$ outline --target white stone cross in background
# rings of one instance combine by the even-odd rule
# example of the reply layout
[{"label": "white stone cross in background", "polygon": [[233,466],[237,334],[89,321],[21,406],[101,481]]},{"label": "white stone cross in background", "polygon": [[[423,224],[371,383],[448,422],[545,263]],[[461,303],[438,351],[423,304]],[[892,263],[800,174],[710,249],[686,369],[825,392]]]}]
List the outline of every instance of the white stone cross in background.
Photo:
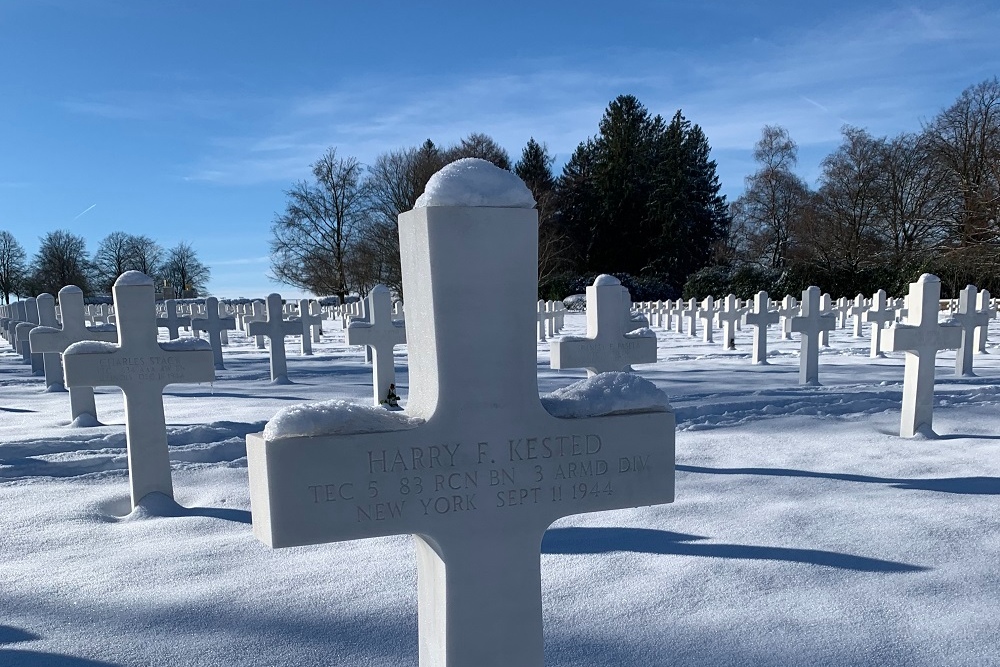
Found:
[{"label": "white stone cross in background", "polygon": [[177,305],[175,300],[171,299],[164,300],[164,316],[157,319],[157,326],[166,328],[168,332],[168,339],[176,339],[180,337],[179,330],[180,326],[190,327],[191,323],[191,318],[187,316],[179,316],[177,312]]},{"label": "white stone cross in background", "polygon": [[799,383],[803,385],[818,385],[818,358],[820,342],[822,333],[827,332],[834,328],[836,324],[835,317],[832,313],[822,313],[820,306],[822,299],[819,288],[813,285],[803,292],[800,310],[801,314],[786,321],[787,331],[800,333],[800,356]]},{"label": "white stone cross in background", "polygon": [[406,331],[403,323],[392,319],[392,298],[390,290],[385,285],[376,285],[367,295],[369,320],[355,320],[350,322],[344,333],[347,345],[364,345],[372,348],[373,370],[373,399],[375,406],[385,402],[391,384],[395,382],[395,372],[393,350],[394,346],[406,344]]},{"label": "white stone cross in background", "polygon": [[213,353],[214,366],[216,370],[225,370],[222,348],[221,332],[225,330],[236,330],[235,317],[220,317],[220,305],[216,297],[212,296],[206,299],[205,310],[205,315],[191,318],[191,328],[195,333],[205,331]]},{"label": "white stone cross in background", "polygon": [[718,314],[718,319],[722,327],[723,345],[724,350],[735,350],[735,331],[736,323],[742,316],[735,295],[729,294],[724,300],[722,309]]},{"label": "white stone cross in background", "polygon": [[989,290],[981,290],[977,296],[976,306],[976,310],[987,313],[988,319],[986,323],[976,328],[974,336],[974,344],[975,352],[979,354],[987,353],[986,345],[988,337],[988,321],[996,317],[998,312],[996,308],[991,305],[991,296]]},{"label": "white stone cross in background", "polygon": [[799,307],[796,298],[791,295],[786,295],[777,310],[781,319],[780,323],[782,332],[782,339],[787,340],[791,340],[791,330],[787,327],[787,322],[790,318],[799,314]]},{"label": "white stone cross in background", "polygon": [[[46,392],[61,392],[66,390],[63,384],[63,372],[60,352],[53,351],[43,351],[32,347],[32,352],[37,353],[41,352],[43,361],[46,388]],[[51,328],[57,328],[59,324],[56,313],[55,297],[48,293],[44,293],[35,298],[38,311],[39,325],[36,329],[44,327]],[[29,346],[32,338],[29,332]]]},{"label": "white stone cross in background", "polygon": [[778,323],[780,318],[778,311],[770,309],[770,300],[767,291],[761,291],[755,296],[753,310],[744,314],[743,318],[746,323],[755,327],[752,351],[752,363],[759,364],[767,364],[767,330],[769,325]]},{"label": "white stone cross in background", "polygon": [[[697,300],[692,297],[687,303],[685,308],[680,311],[681,317],[686,318],[688,321],[687,332],[690,337],[697,337],[698,307]],[[678,333],[683,333],[680,324],[678,327]]]},{"label": "white stone cross in background", "polygon": [[[94,328],[87,327],[83,292],[78,286],[70,285],[62,288],[58,294],[59,306],[62,318],[61,328],[40,326],[30,332],[30,343],[33,349],[43,353],[62,353],[72,344],[83,341],[97,341],[112,342],[117,341],[117,328],[105,324]],[[93,389],[91,386],[69,387],[72,424],[79,426],[94,426],[99,425]]]},{"label": "white stone cross in background", "polygon": [[853,318],[853,338],[863,338],[863,332],[864,314],[870,309],[863,295],[859,293],[855,298],[853,303],[848,310],[848,315]]},{"label": "white stone cross in background", "polygon": [[73,344],[64,351],[65,378],[67,387],[118,386],[124,394],[126,431],[131,499],[133,509],[149,493],[160,493],[173,498],[169,455],[162,392],[166,385],[175,383],[212,382],[215,378],[212,355],[207,342],[195,339],[158,344],[154,284],[152,279],[138,271],[129,271],[120,275],[113,287],[119,345],[87,341]]},{"label": "white stone cross in background", "polygon": [[956,375],[965,376],[975,376],[973,369],[974,333],[979,327],[988,325],[990,318],[989,312],[977,310],[977,291],[975,286],[969,285],[960,292],[958,308],[952,315],[952,320],[956,322],[962,333],[956,357]]},{"label": "white stone cross in background", "polygon": [[302,327],[300,322],[283,318],[282,300],[280,294],[272,293],[267,298],[267,319],[263,321],[252,321],[248,326],[248,335],[255,336],[264,336],[270,340],[270,368],[271,382],[275,384],[289,384],[284,341],[285,336],[302,335]]},{"label": "white stone cross in background", "polygon": [[889,304],[885,291],[880,289],[873,296],[871,307],[864,314],[864,320],[871,325],[871,341],[870,358],[884,357],[882,350],[882,335],[884,327],[894,321],[896,316],[896,310]]},{"label": "white stone cross in background", "polygon": [[702,301],[700,309],[699,316],[703,321],[703,342],[710,343],[714,342],[713,334],[715,318],[719,310],[714,301],[714,298],[710,295]]},{"label": "white stone cross in background", "polygon": [[654,363],[656,359],[656,335],[646,329],[637,334],[630,334],[622,318],[623,291],[619,280],[611,275],[604,274],[597,277],[593,284],[586,288],[587,304],[587,332],[585,337],[575,336],[564,336],[553,339],[550,344],[550,367],[559,370],[585,368],[589,376],[611,371],[630,371],[632,363]]},{"label": "white stone cross in background", "polygon": [[[412,533],[417,550],[419,657],[421,667],[542,667],[544,661],[540,560],[541,537],[552,521],[574,514],[673,501],[674,419],[664,406],[655,411],[577,418],[555,418],[544,409],[538,395],[535,300],[537,287],[537,212],[526,208],[431,206],[400,214],[399,226],[403,279],[407,302],[411,392],[405,418],[380,432],[266,440],[266,434],[247,436],[250,491],[255,536],[274,548]],[[608,311],[621,332],[620,290],[609,284],[616,301]],[[593,471],[594,478],[566,478],[585,469]],[[491,295],[490,308],[481,308],[483,293]]]},{"label": "white stone cross in background", "polygon": [[939,324],[940,292],[941,284],[939,278],[930,274],[923,274],[916,283],[910,283],[907,324],[896,323],[885,332],[884,346],[887,351],[905,352],[904,381],[900,433],[901,437],[911,437],[923,430],[932,428],[933,410],[933,393],[936,355],[939,350],[957,348],[961,342],[962,333],[959,327]]}]

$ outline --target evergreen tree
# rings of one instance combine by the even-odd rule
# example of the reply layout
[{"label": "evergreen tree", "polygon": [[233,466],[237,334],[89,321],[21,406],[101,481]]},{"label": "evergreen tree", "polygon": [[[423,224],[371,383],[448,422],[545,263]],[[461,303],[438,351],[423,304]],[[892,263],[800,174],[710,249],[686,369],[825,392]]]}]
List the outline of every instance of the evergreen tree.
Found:
[{"label": "evergreen tree", "polygon": [[540,294],[545,292],[547,284],[561,271],[567,266],[569,252],[566,233],[560,228],[554,210],[556,181],[552,171],[553,158],[548,153],[547,147],[531,138],[522,151],[522,155],[514,167],[514,171],[526,184],[531,191],[536,203],[539,218],[538,241],[538,277]]}]

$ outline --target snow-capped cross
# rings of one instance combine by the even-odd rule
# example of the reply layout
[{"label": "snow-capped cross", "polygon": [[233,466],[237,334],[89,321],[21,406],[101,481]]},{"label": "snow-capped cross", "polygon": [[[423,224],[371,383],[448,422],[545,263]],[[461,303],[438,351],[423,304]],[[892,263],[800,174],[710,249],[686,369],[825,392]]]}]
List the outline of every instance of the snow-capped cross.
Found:
[{"label": "snow-capped cross", "polygon": [[[406,413],[390,413],[369,408],[374,414],[404,418],[375,432],[343,431],[339,434],[268,439],[267,432],[246,438],[254,535],[274,548],[413,533],[418,573],[419,664],[423,667],[543,667],[540,547],[544,531],[554,520],[573,514],[669,502],[673,499],[674,419],[666,407],[607,416],[556,418],[547,412],[538,396],[535,298],[537,294],[537,212],[529,208],[430,205],[399,215],[399,232],[403,282],[406,295],[411,391]],[[621,330],[620,289],[609,312]],[[482,308],[481,294],[490,294],[490,308]]]},{"label": "snow-capped cross", "polygon": [[647,327],[632,335],[628,329],[622,314],[625,293],[618,278],[608,275],[600,275],[586,288],[587,306],[586,310],[587,324],[586,336],[564,336],[553,339],[550,344],[550,367],[559,370],[585,368],[589,376],[611,371],[631,371],[631,363],[654,363],[656,359],[656,337]]},{"label": "snow-capped cross", "polygon": [[168,384],[214,381],[215,377],[211,350],[207,342],[195,338],[158,344],[153,280],[139,271],[129,271],[120,275],[113,286],[118,344],[84,341],[68,346],[63,355],[66,386],[118,386],[124,394],[126,435],[131,498],[133,509],[147,494],[157,492],[173,498],[170,464],[162,392]]}]

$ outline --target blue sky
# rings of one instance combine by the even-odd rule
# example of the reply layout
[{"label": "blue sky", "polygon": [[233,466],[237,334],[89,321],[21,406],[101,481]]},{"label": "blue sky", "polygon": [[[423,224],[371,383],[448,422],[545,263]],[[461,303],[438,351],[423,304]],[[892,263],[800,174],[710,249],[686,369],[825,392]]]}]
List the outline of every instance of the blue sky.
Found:
[{"label": "blue sky", "polygon": [[735,199],[754,165],[750,154],[764,124],[783,125],[800,146],[799,174],[814,183],[822,158],[836,147],[843,124],[861,126],[878,135],[912,131],[953,102],[964,88],[1000,74],[1000,3],[970,0],[946,3],[703,1],[675,2],[439,2],[191,0],[0,0],[0,229],[9,230],[33,254],[41,234],[67,228],[88,238],[90,251],[112,230],[148,234],[165,247],[188,240],[214,272],[209,288],[219,297],[298,293],[267,280],[269,226],[291,182],[308,176],[308,166],[330,145],[367,163],[381,152],[431,139],[446,145],[473,131],[489,133],[516,158],[529,136],[546,143],[560,164],[581,140],[594,134],[606,104],[622,92],[636,95],[650,110],[668,117],[678,109],[705,129],[726,195]]}]

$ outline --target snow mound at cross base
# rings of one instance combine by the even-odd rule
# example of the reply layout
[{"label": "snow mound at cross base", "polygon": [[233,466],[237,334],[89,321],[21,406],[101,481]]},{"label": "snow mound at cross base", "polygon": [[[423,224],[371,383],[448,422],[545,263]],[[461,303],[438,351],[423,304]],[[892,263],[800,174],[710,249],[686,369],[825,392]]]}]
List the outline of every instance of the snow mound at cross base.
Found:
[{"label": "snow mound at cross base", "polygon": [[425,420],[406,416],[403,412],[390,411],[378,406],[362,405],[339,399],[290,406],[279,411],[265,426],[263,433],[264,438],[270,441],[298,437],[313,437],[317,436],[388,432],[414,428]]},{"label": "snow mound at cross base", "polygon": [[479,207],[534,208],[535,202],[530,190],[518,176],[494,165],[490,162],[479,158],[463,158],[446,165],[429,179],[424,192],[416,202],[414,208],[435,207]]},{"label": "snow mound at cross base", "polygon": [[542,396],[541,401],[544,408],[553,416],[561,418],[579,418],[643,412],[662,412],[671,410],[666,394],[651,382],[633,373],[615,372],[608,372],[599,374]]}]

